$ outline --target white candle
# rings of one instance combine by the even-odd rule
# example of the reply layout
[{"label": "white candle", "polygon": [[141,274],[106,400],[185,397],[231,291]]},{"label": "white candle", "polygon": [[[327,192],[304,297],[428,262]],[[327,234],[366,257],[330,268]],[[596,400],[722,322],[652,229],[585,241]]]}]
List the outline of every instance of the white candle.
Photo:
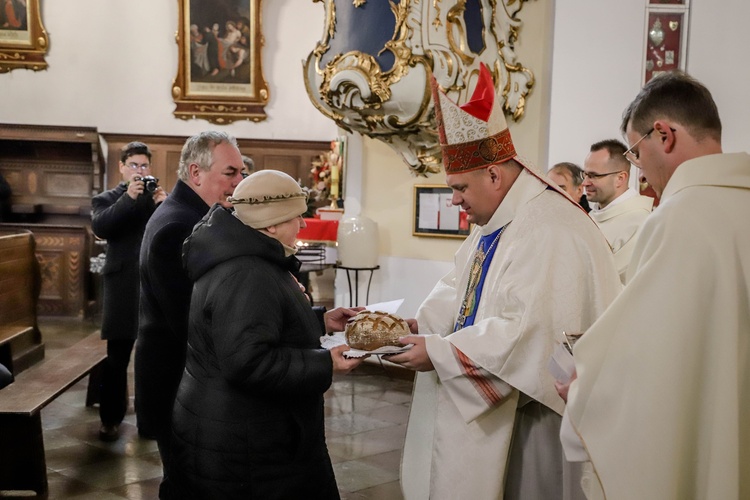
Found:
[{"label": "white candle", "polygon": [[339,194],[339,156],[335,153],[331,153],[329,157],[330,158],[331,180],[331,196],[333,199],[337,199]]}]

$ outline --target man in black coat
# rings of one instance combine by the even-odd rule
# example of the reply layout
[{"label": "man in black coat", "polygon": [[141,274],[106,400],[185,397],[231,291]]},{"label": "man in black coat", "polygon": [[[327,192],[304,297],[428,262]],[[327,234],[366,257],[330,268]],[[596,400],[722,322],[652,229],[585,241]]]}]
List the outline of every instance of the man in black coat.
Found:
[{"label": "man in black coat", "polygon": [[214,202],[231,208],[227,200],[241,180],[242,158],[235,138],[223,132],[207,131],[188,139],[182,149],[178,171],[178,180],[170,196],[156,211],[147,224],[140,255],[141,292],[140,299],[140,320],[135,361],[136,410],[139,432],[143,435],[156,438],[164,469],[164,477],[160,489],[160,498],[173,498],[169,488],[171,416],[177,390],[185,364],[189,313],[192,284],[182,264],[182,244]]},{"label": "man in black coat", "polygon": [[101,331],[102,338],[107,340],[107,359],[104,366],[100,398],[100,418],[102,423],[98,437],[106,442],[118,439],[118,428],[124,417],[128,407],[127,384],[127,371],[138,328],[139,285],[138,262],[141,243],[146,225],[157,205],[167,198],[167,194],[161,187],[146,192],[143,177],[151,175],[150,169],[151,153],[147,145],[140,142],[131,142],[122,148],[119,165],[122,181],[113,189],[103,192],[92,199],[92,228],[97,237],[107,240],[106,260],[103,269],[103,321]]}]

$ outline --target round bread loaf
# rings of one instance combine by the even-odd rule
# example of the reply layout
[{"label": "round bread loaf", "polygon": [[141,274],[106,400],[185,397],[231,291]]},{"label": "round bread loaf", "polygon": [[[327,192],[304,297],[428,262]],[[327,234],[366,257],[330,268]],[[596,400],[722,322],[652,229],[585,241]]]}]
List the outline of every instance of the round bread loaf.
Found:
[{"label": "round bread loaf", "polygon": [[403,346],[398,341],[399,337],[411,334],[406,321],[398,316],[380,311],[362,311],[350,319],[346,327],[345,334],[347,343],[351,348],[368,351],[372,351],[385,346]]}]

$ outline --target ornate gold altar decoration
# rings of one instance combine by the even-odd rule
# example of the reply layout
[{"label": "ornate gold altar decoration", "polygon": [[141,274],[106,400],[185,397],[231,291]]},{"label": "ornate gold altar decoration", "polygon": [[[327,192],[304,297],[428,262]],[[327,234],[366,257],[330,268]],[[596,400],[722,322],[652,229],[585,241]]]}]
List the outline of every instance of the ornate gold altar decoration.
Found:
[{"label": "ornate gold altar decoration", "polygon": [[343,197],[343,184],[344,168],[345,146],[345,136],[330,142],[330,149],[324,153],[318,155],[318,158],[312,161],[312,167],[310,171],[311,187],[308,194],[313,199],[309,201],[319,202],[329,200],[332,202],[332,207],[336,208],[338,200]]},{"label": "ornate gold altar decoration", "polygon": [[305,62],[305,83],[309,97],[317,109],[347,131],[360,133],[384,141],[402,156],[414,174],[424,176],[441,171],[442,165],[429,83],[431,73],[454,102],[465,102],[478,75],[480,61],[490,68],[497,88],[504,98],[504,109],[515,121],[523,117],[526,98],[534,84],[534,75],[518,61],[514,49],[522,23],[518,16],[526,0],[376,0],[312,0],[325,4],[325,34]]}]

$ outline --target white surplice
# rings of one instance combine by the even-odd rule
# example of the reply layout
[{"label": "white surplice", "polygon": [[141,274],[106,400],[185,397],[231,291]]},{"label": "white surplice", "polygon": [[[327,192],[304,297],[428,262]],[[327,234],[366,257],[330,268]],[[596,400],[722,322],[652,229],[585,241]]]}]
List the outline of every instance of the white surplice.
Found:
[{"label": "white surplice", "polygon": [[632,187],[604,208],[599,210],[592,210],[589,214],[603,232],[612,249],[615,259],[615,264],[622,281],[625,282],[625,274],[643,224],[652,210],[654,199],[650,197],[639,195]]},{"label": "white surplice", "polygon": [[602,481],[603,493],[596,483],[590,498],[656,500],[733,500],[750,498],[750,260],[750,155],[743,153],[704,156],[681,164],[665,187],[660,204],[645,223],[629,267],[627,287],[606,312],[584,335],[574,348],[578,377],[570,389],[567,415],[582,440],[596,473],[590,479]]},{"label": "white surplice", "polygon": [[[518,401],[531,398],[558,414],[562,413],[564,404],[557,394],[546,365],[561,331],[580,332],[588,328],[614,298],[621,288],[609,246],[596,226],[578,206],[524,170],[486,226],[476,227],[455,255],[455,269],[440,280],[417,313],[420,334],[428,334],[426,346],[436,371],[417,374],[402,464],[402,486],[406,499],[501,499],[503,495],[507,461]],[[499,241],[488,271],[473,325],[451,334],[466,289],[470,265],[480,237],[491,233],[509,223]]]}]

